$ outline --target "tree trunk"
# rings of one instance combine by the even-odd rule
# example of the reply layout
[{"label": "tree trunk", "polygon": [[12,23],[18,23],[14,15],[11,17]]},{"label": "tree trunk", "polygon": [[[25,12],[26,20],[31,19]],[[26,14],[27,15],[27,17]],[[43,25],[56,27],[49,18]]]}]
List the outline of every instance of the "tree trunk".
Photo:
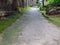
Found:
[{"label": "tree trunk", "polygon": [[44,0],[42,0],[43,8],[44,6]]},{"label": "tree trunk", "polygon": [[17,6],[18,6],[17,0],[13,0],[12,6],[12,10],[17,10]]},{"label": "tree trunk", "polygon": [[22,6],[24,9],[24,0],[22,0]]},{"label": "tree trunk", "polygon": [[49,14],[49,6],[46,6],[46,14]]}]

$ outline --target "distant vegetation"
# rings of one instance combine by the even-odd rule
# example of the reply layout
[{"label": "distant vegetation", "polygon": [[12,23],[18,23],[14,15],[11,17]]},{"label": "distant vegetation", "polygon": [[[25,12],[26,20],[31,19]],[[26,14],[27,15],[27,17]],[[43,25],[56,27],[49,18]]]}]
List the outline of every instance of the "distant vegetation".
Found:
[{"label": "distant vegetation", "polygon": [[48,19],[55,24],[60,27],[60,0],[46,0],[46,2],[43,1],[45,0],[42,0],[42,6],[41,4],[40,9],[43,15]]}]

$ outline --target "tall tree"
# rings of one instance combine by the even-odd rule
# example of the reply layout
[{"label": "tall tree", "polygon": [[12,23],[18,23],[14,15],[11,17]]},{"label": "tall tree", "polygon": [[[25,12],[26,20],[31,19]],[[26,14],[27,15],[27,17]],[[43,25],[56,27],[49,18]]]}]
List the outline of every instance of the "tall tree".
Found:
[{"label": "tall tree", "polygon": [[13,10],[16,10],[18,5],[16,4],[18,4],[17,1],[18,0],[13,0],[12,5]]},{"label": "tall tree", "polygon": [[24,9],[24,0],[22,0],[22,6]]},{"label": "tall tree", "polygon": [[44,0],[42,0],[42,4],[44,8]]}]

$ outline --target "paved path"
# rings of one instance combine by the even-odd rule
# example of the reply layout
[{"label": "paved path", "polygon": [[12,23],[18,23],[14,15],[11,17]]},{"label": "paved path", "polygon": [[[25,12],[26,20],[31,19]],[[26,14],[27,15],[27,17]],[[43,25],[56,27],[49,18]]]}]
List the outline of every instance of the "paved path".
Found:
[{"label": "paved path", "polygon": [[[48,21],[42,16],[40,12],[37,11],[37,8],[30,8],[32,9],[27,12],[13,24],[11,25],[13,26],[11,26],[4,31],[3,33],[3,37],[2,44],[0,45],[60,45],[60,30],[54,25]],[[13,34],[13,32],[14,32],[14,33]]]}]

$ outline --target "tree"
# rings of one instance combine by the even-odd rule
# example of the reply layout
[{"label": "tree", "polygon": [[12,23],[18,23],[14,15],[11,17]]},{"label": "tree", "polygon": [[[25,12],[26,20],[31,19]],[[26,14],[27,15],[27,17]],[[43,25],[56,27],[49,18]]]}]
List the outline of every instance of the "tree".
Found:
[{"label": "tree", "polygon": [[42,4],[44,8],[44,0],[42,0]]},{"label": "tree", "polygon": [[24,0],[22,0],[22,6],[24,9]]},{"label": "tree", "polygon": [[38,5],[39,1],[39,0],[37,0],[36,2]]}]

